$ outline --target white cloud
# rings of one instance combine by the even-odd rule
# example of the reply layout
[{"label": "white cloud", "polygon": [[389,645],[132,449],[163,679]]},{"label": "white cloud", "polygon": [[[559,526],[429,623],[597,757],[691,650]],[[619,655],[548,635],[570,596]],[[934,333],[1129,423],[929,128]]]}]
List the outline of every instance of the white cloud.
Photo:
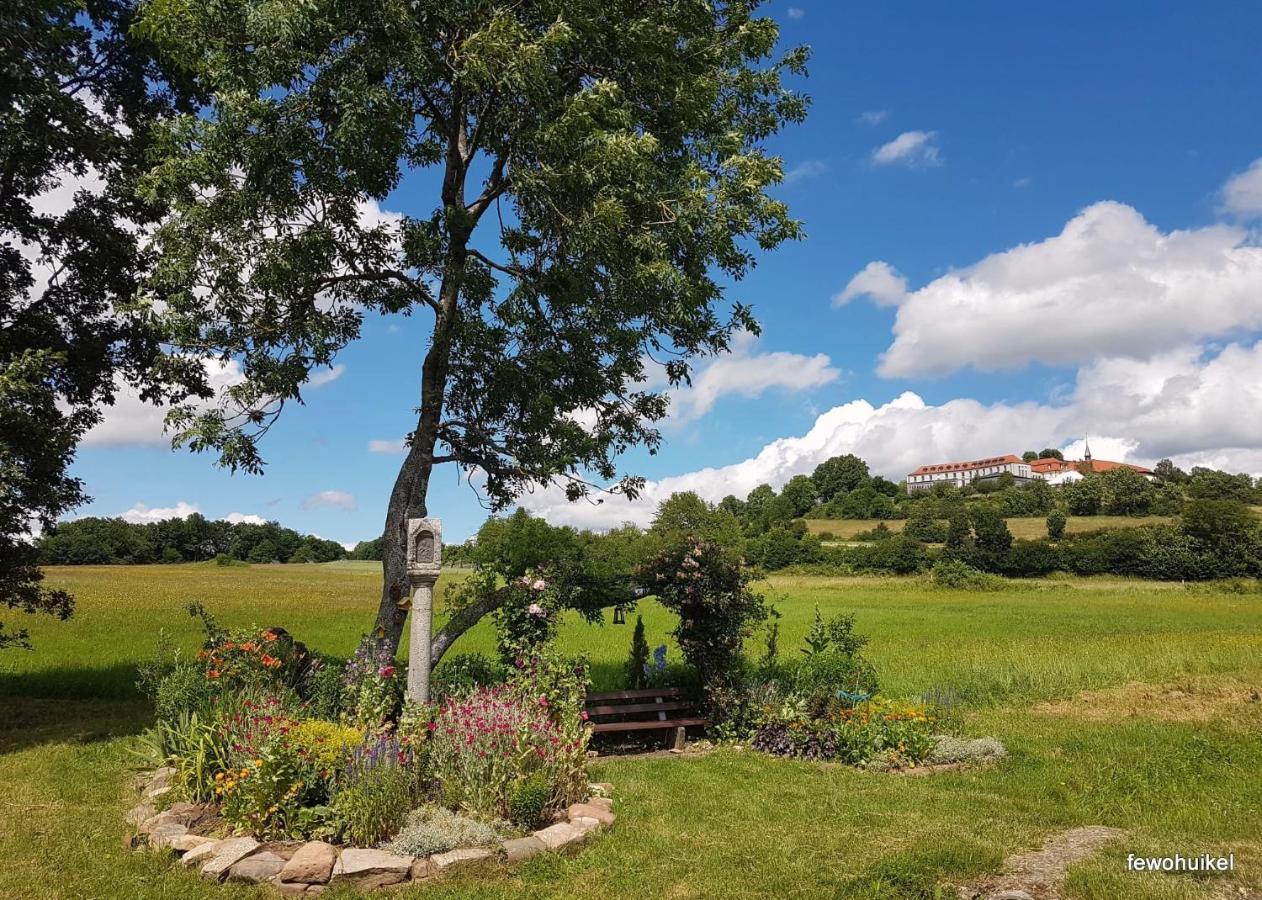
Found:
[{"label": "white cloud", "polygon": [[871,126],[879,124],[887,118],[889,114],[887,110],[874,110],[872,111],[866,111],[862,113],[857,117],[856,121],[860,124]]},{"label": "white cloud", "polygon": [[1225,212],[1244,218],[1249,218],[1262,216],[1262,157],[1252,163],[1247,170],[1231,177],[1222,188],[1222,207]]},{"label": "white cloud", "polygon": [[332,366],[315,370],[311,373],[306,383],[308,387],[315,388],[328,384],[339,379],[345,371],[345,366],[341,364],[336,364]]},{"label": "white cloud", "polygon": [[906,296],[907,280],[885,261],[873,261],[851,279],[843,290],[832,298],[832,306],[837,307],[844,305],[854,298],[865,296],[869,297],[879,306],[893,306],[899,304]]},{"label": "white cloud", "polygon": [[200,511],[199,506],[182,501],[178,501],[175,507],[167,507],[151,508],[142,503],[137,503],[130,509],[125,512],[121,513],[119,517],[131,523],[142,524],[157,522],[173,518],[182,519]]},{"label": "white cloud", "polygon": [[368,448],[369,452],[383,454],[397,454],[405,452],[407,448],[405,439],[394,440],[372,439],[368,443]]},{"label": "white cloud", "polygon": [[[1128,205],[1106,200],[1088,207],[1068,222],[1059,235],[988,256],[976,264],[941,277],[900,300],[892,341],[877,371],[891,377],[942,375],[970,365],[984,372],[1016,368],[1035,361],[1051,365],[1074,365],[1105,357],[1141,358],[1210,338],[1229,337],[1262,327],[1262,248],[1249,243],[1246,230],[1224,225],[1163,233]],[[874,270],[872,263],[855,280]],[[892,293],[878,297],[890,303]]]},{"label": "white cloud", "polygon": [[743,332],[734,342],[730,353],[716,358],[697,370],[693,375],[691,386],[669,389],[671,422],[675,424],[683,424],[696,420],[708,413],[722,396],[734,395],[750,399],[758,397],[772,389],[795,391],[806,390],[831,383],[840,376],[840,371],[831,365],[829,357],[823,354],[809,356],[787,352],[754,353],[757,340],[751,335]]},{"label": "white cloud", "polygon": [[245,514],[237,512],[231,512],[223,520],[231,524],[246,524],[261,525],[266,524],[266,519],[254,514]]},{"label": "white cloud", "polygon": [[1029,177],[1021,177],[1013,180],[1013,188],[1024,188],[1029,186],[1033,183],[1033,179]]},{"label": "white cloud", "polygon": [[806,15],[805,10],[798,7],[790,7],[785,11],[788,18],[795,21],[801,20]]},{"label": "white cloud", "polygon": [[568,503],[559,489],[550,488],[522,498],[521,506],[554,522],[594,528],[610,528],[628,520],[647,525],[657,504],[675,492],[692,490],[713,503],[729,493],[742,497],[761,482],[780,488],[791,476],[810,473],[820,462],[834,455],[854,453],[868,461],[874,473],[897,479],[921,464],[1063,445],[1071,454],[1081,452],[1081,435],[1089,436],[1094,456],[1149,464],[1166,455],[1182,466],[1210,464],[1234,470],[1262,473],[1262,431],[1251,425],[1262,420],[1262,343],[1229,346],[1211,358],[1190,349],[1155,359],[1140,369],[1127,360],[1104,360],[1081,372],[1072,396],[1063,404],[983,404],[971,399],[955,399],[933,407],[910,391],[879,407],[858,399],[822,413],[807,434],[774,440],[753,457],[731,465],[703,469],[648,482],[640,499],[606,498],[603,503]]},{"label": "white cloud", "polygon": [[306,498],[302,504],[304,509],[323,507],[337,508],[345,510],[353,510],[357,508],[356,498],[348,492],[333,490],[326,490]]},{"label": "white cloud", "polygon": [[[116,382],[116,400],[113,406],[105,408],[103,419],[86,434],[82,442],[83,446],[169,446],[169,438],[165,432],[165,417],[167,409],[142,401],[135,390],[120,382]],[[205,364],[208,372],[210,386],[217,394],[227,387],[240,383],[244,378],[240,364],[234,360],[224,363],[209,359]]]},{"label": "white cloud", "polygon": [[923,168],[939,166],[942,162],[939,149],[934,143],[937,136],[937,131],[908,131],[901,134],[891,141],[873,150],[871,156],[872,163],[879,166],[899,164],[911,168]]},{"label": "white cloud", "polygon": [[784,184],[789,185],[825,174],[830,170],[827,163],[821,160],[807,160],[798,164],[784,174]]}]

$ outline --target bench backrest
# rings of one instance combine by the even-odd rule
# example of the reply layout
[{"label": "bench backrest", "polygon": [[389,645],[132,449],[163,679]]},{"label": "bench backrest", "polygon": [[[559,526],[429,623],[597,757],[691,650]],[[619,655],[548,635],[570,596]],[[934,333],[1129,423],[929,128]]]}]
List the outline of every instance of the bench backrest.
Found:
[{"label": "bench backrest", "polygon": [[664,722],[694,715],[698,703],[679,688],[645,689],[589,693],[586,698],[586,709],[591,720],[595,722],[613,717],[623,721],[644,721],[659,720]]}]

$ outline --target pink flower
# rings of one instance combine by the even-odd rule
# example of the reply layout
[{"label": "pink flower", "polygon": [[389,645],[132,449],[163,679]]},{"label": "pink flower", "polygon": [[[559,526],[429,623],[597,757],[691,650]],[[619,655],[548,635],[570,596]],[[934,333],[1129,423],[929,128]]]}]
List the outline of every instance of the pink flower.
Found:
[{"label": "pink flower", "polygon": [[580,718],[584,721],[589,721],[589,714],[585,710],[580,713]]},{"label": "pink flower", "polygon": [[546,582],[542,579],[536,578],[531,585],[532,589],[537,592],[545,590],[547,586]]},{"label": "pink flower", "polygon": [[387,665],[382,667],[378,671],[378,675],[383,678],[391,678],[395,672],[395,667],[392,665]]},{"label": "pink flower", "polygon": [[528,607],[527,612],[531,615],[541,617],[546,615],[545,609],[537,603],[533,603]]}]

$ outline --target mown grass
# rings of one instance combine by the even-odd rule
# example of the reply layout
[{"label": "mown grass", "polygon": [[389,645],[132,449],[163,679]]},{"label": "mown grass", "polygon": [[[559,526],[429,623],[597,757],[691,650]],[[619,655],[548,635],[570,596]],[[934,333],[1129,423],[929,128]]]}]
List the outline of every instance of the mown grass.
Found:
[{"label": "mown grass", "polygon": [[[926,691],[950,692],[965,700],[967,733],[996,735],[1010,748],[1011,758],[990,769],[913,778],[867,773],[839,766],[781,761],[730,749],[699,758],[601,760],[593,776],[616,783],[619,826],[577,854],[536,859],[510,873],[454,879],[413,891],[439,897],[638,897],[817,896],[896,898],[954,896],[947,886],[995,872],[1004,857],[1076,824],[1106,824],[1129,830],[1125,842],[1073,870],[1065,894],[1076,899],[1210,897],[1228,881],[1125,873],[1125,853],[1237,853],[1230,888],[1262,889],[1262,739],[1262,705],[1249,698],[1262,684],[1262,594],[1235,594],[1217,588],[1092,579],[1010,584],[1000,591],[980,594],[936,590],[915,579],[779,578],[766,585],[780,612],[782,653],[796,653],[817,603],[826,614],[854,611],[889,693],[911,697]],[[49,581],[77,590],[80,609],[69,623],[31,621],[37,651],[0,656],[0,897],[260,897],[261,889],[211,887],[159,860],[121,849],[131,747],[150,716],[132,688],[135,663],[150,653],[159,627],[189,649],[197,645],[199,628],[182,607],[199,598],[226,624],[281,624],[319,651],[348,654],[373,616],[379,574],[374,564],[333,566],[80,568],[52,570]],[[626,654],[631,629],[569,621],[560,636],[565,647],[590,651],[600,680],[612,684]],[[1139,703],[1119,687],[1131,682],[1176,686],[1180,700],[1163,716],[1160,691]],[[651,644],[664,641],[672,619],[654,603],[641,604]],[[493,634],[484,624],[460,642],[456,651],[492,648]]]},{"label": "mown grass", "polygon": [[[1108,529],[1172,523],[1176,517],[1164,516],[1100,516],[1072,516],[1068,518],[1066,528],[1067,533],[1081,533]],[[810,534],[830,533],[839,540],[849,540],[859,533],[871,530],[883,521],[889,530],[896,533],[902,531],[907,520],[843,520],[805,519]],[[1015,538],[1030,539],[1047,537],[1046,517],[1013,517],[1006,520],[1009,529]]]}]

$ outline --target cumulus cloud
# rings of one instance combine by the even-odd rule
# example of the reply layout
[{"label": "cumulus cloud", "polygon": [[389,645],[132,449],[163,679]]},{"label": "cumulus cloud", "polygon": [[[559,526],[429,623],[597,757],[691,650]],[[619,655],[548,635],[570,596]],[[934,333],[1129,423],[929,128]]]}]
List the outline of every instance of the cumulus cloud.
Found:
[{"label": "cumulus cloud", "polygon": [[855,120],[860,124],[871,126],[879,124],[888,117],[888,111],[884,110],[863,111]]},{"label": "cumulus cloud", "polygon": [[[1080,364],[1104,357],[1142,358],[1210,338],[1232,337],[1262,327],[1262,248],[1250,243],[1246,230],[1226,225],[1163,233],[1129,205],[1108,201],[1091,205],[1069,221],[1059,235],[988,256],[972,266],[949,273],[899,299],[893,339],[877,371],[891,377],[942,375],[970,365],[984,372],[1017,368],[1034,361],[1057,366]],[[893,293],[879,293],[885,264],[873,263],[853,279],[860,284],[849,296],[872,292],[882,302],[892,301]]]},{"label": "cumulus cloud", "polygon": [[231,512],[223,520],[231,524],[246,524],[261,525],[266,524],[266,519],[254,514],[245,514],[237,512]]},{"label": "cumulus cloud", "polygon": [[1231,177],[1222,188],[1222,209],[1227,213],[1244,218],[1262,217],[1262,157],[1252,163],[1247,170]]},{"label": "cumulus cloud", "polygon": [[795,21],[801,20],[806,14],[802,8],[796,7],[790,7],[785,11],[788,18]]},{"label": "cumulus cloud", "polygon": [[901,302],[906,294],[907,284],[906,279],[889,264],[883,261],[873,261],[851,279],[843,290],[832,298],[832,306],[839,307],[858,297],[867,296],[880,306],[894,306]]},{"label": "cumulus cloud", "polygon": [[346,510],[353,510],[357,508],[357,503],[354,495],[347,492],[335,490],[325,490],[306,498],[302,504],[304,509],[309,509],[322,507],[335,508]]},{"label": "cumulus cloud", "polygon": [[807,160],[798,164],[786,172],[784,176],[784,184],[789,185],[825,174],[830,170],[827,163],[821,160]]},{"label": "cumulus cloud", "polygon": [[[116,385],[116,399],[114,405],[105,409],[103,419],[86,434],[82,442],[83,446],[169,446],[169,438],[165,432],[165,417],[167,409],[142,401],[134,389],[120,381]],[[217,360],[206,360],[205,365],[209,378],[210,387],[217,393],[244,380],[240,364],[233,360],[223,363]]]},{"label": "cumulus cloud", "polygon": [[871,156],[872,164],[878,166],[901,165],[911,168],[922,168],[935,167],[942,164],[940,152],[935,143],[937,132],[912,130],[902,133],[891,141],[873,150]]},{"label": "cumulus cloud", "polygon": [[1142,370],[1128,360],[1105,360],[1083,370],[1069,399],[1063,404],[1017,403],[984,404],[966,397],[932,406],[910,391],[880,406],[858,399],[823,412],[804,435],[776,439],[751,458],[727,466],[706,468],[649,482],[638,501],[613,496],[600,503],[568,503],[560,490],[550,488],[522,498],[521,506],[554,522],[603,529],[628,521],[647,525],[658,503],[678,491],[694,491],[712,503],[731,493],[741,498],[762,482],[779,488],[794,475],[810,473],[823,459],[852,452],[867,460],[874,472],[897,480],[920,464],[979,457],[1047,446],[1064,446],[1069,454],[1081,453],[1081,436],[1088,435],[1095,457],[1149,464],[1166,455],[1184,467],[1207,464],[1262,474],[1262,431],[1249,426],[1262,418],[1262,342],[1261,340],[1251,346],[1231,344],[1214,356],[1188,349],[1149,361]]},{"label": "cumulus cloud", "polygon": [[368,441],[368,448],[369,452],[383,454],[399,454],[405,452],[407,448],[406,441],[403,439],[394,440],[372,439]]},{"label": "cumulus cloud", "polygon": [[145,524],[171,519],[183,519],[195,513],[200,513],[200,507],[180,500],[174,507],[165,507],[151,508],[142,503],[136,503],[132,508],[120,514],[120,518],[132,523]]},{"label": "cumulus cloud", "polygon": [[721,397],[734,395],[749,399],[756,398],[773,389],[792,391],[806,390],[832,383],[840,377],[840,371],[831,365],[829,357],[825,354],[805,355],[788,352],[755,352],[756,338],[743,332],[733,344],[731,352],[706,363],[693,374],[691,385],[667,390],[670,401],[670,417],[673,424],[683,424],[697,420],[709,412]]}]

